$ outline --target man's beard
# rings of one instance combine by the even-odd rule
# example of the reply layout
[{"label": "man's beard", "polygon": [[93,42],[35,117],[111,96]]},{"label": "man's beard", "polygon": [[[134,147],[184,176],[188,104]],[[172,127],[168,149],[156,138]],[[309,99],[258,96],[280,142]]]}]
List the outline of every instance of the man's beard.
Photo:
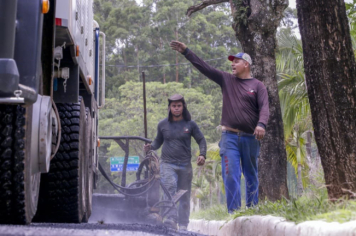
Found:
[{"label": "man's beard", "polygon": [[181,117],[183,113],[178,114],[174,114],[172,111],[172,115],[175,117]]}]

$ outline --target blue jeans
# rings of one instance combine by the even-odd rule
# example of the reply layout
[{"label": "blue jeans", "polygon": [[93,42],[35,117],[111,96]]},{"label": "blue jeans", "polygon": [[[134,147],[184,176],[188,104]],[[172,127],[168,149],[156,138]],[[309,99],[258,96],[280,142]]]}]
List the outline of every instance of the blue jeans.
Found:
[{"label": "blue jeans", "polygon": [[167,217],[177,222],[181,226],[188,226],[189,221],[190,209],[190,203],[191,185],[193,174],[192,167],[190,162],[186,163],[170,163],[160,162],[160,175],[162,184],[166,187],[172,198],[179,189],[188,190],[179,200],[178,215],[178,222],[177,219],[177,213],[175,210],[171,210],[167,215]]},{"label": "blue jeans", "polygon": [[226,196],[228,212],[230,213],[241,208],[241,190],[240,186],[241,172],[242,171],[244,175],[246,184],[246,206],[250,207],[250,206],[258,204],[258,188],[259,184],[258,175],[258,159],[260,148],[260,143],[253,134],[241,133],[238,134],[234,133],[222,132],[221,140],[219,144],[220,148],[221,163],[222,169],[222,175],[225,187]]}]

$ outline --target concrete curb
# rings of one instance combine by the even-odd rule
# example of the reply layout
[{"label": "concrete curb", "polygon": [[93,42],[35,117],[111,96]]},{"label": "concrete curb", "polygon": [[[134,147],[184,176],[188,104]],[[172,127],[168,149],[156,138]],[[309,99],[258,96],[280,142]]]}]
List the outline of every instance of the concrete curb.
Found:
[{"label": "concrete curb", "polygon": [[356,236],[356,221],[352,221],[342,224],[335,222],[328,223],[323,221],[307,221],[297,225],[293,222],[287,222],[284,218],[271,216],[246,216],[242,217],[239,217],[228,222],[222,221],[190,220],[187,230],[207,235],[226,236],[234,235],[237,236],[301,236]]}]

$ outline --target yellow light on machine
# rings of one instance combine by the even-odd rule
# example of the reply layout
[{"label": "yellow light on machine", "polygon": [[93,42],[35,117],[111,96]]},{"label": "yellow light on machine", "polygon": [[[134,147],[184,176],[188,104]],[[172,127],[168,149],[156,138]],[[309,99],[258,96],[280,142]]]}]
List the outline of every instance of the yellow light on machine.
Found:
[{"label": "yellow light on machine", "polygon": [[42,13],[44,14],[48,13],[50,8],[50,4],[49,0],[42,0]]},{"label": "yellow light on machine", "polygon": [[88,84],[91,85],[93,84],[93,81],[91,76],[90,75],[86,78],[88,78]]},{"label": "yellow light on machine", "polygon": [[80,53],[80,50],[79,45],[76,45],[76,57],[79,57]]}]

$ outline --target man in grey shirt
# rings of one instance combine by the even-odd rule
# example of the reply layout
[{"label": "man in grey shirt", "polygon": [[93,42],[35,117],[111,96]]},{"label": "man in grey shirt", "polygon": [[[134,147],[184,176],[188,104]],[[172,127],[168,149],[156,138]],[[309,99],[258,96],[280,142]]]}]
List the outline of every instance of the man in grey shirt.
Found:
[{"label": "man in grey shirt", "polygon": [[178,217],[176,210],[171,210],[164,221],[165,225],[177,229],[177,222],[179,225],[179,230],[186,230],[189,222],[191,185],[193,174],[191,163],[191,137],[193,137],[199,145],[200,153],[197,160],[197,165],[204,165],[206,153],[206,142],[202,133],[196,123],[192,120],[183,96],[176,94],[168,99],[169,103],[168,108],[168,117],[159,122],[157,130],[157,135],[152,144],[148,144],[144,147],[146,152],[150,150],[158,150],[163,143],[161,156],[160,171],[161,181],[172,197],[179,189],[188,190],[181,198],[179,202]]}]

